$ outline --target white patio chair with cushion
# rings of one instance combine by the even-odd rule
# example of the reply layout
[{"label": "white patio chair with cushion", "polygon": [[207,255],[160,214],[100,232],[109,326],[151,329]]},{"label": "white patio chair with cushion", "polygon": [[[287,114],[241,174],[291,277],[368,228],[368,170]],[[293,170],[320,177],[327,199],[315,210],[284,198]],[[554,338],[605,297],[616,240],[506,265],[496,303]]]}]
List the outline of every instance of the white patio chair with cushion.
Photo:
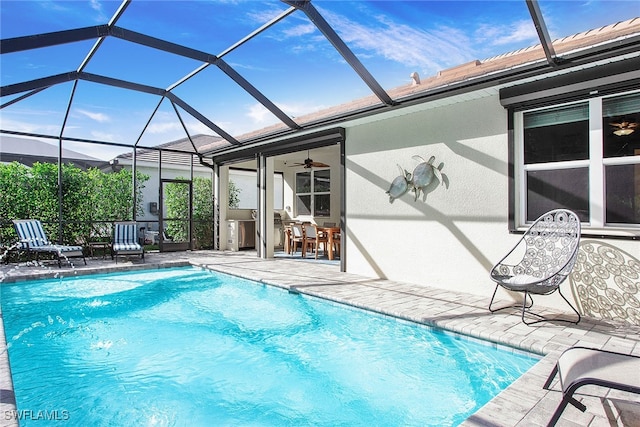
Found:
[{"label": "white patio chair with cushion", "polygon": [[[577,315],[577,320],[553,319],[554,320],[576,323],[580,322],[580,314],[561,292],[560,287],[572,270],[578,254],[581,229],[579,217],[573,212],[565,209],[556,209],[542,215],[534,222],[511,251],[493,267],[490,273],[491,279],[497,283],[488,308],[492,313],[499,310],[516,307],[521,309],[522,322],[529,325],[544,321],[550,320],[530,310],[533,305],[532,295],[548,295],[553,293],[557,290],[560,295]],[[494,308],[493,304],[499,287],[515,292],[524,292],[522,304]],[[532,321],[525,321],[525,314],[536,316],[540,320]]]},{"label": "white patio chair with cushion", "polygon": [[291,234],[289,246],[289,250],[291,255],[295,254],[297,250],[297,244],[300,243],[301,249],[301,255],[305,258],[305,236],[304,229],[301,224],[294,223],[296,224],[291,224]]},{"label": "white patio chair with cushion", "polygon": [[38,261],[40,253],[50,253],[56,256],[60,269],[62,258],[71,264],[68,258],[82,257],[86,266],[86,260],[82,246],[68,245],[60,245],[52,243],[48,239],[40,221],[32,219],[25,220],[13,220],[14,226],[19,239],[20,249],[26,251],[29,260],[34,253]]},{"label": "white patio chair with cushion", "polygon": [[[587,385],[591,385],[614,389],[636,394],[640,394],[640,357],[632,355],[584,347],[573,347],[564,351],[559,358],[556,365],[550,374],[543,388],[549,390],[555,376],[559,374],[560,383],[562,392],[562,399],[547,426],[554,426],[569,403],[583,412],[587,409],[584,404],[573,397],[578,388]],[[594,395],[593,391],[589,391],[590,395]]]},{"label": "white patio chair with cushion", "polygon": [[138,243],[138,236],[137,227],[135,222],[116,222],[114,225],[114,233],[112,247],[112,259],[115,259],[116,264],[118,255],[140,255],[142,260],[144,261],[144,247]]}]

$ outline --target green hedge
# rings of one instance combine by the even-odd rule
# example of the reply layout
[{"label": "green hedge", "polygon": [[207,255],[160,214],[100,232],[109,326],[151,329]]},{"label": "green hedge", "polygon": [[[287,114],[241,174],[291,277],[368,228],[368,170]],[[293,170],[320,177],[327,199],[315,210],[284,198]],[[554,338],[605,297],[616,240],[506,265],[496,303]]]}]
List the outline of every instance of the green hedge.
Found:
[{"label": "green hedge", "polygon": [[[104,173],[97,169],[83,170],[71,164],[62,164],[62,208],[63,232],[62,243],[79,243],[88,241],[92,233],[92,228],[101,222],[131,220],[134,204],[132,197],[132,171],[124,169],[113,173]],[[58,200],[58,165],[51,163],[36,163],[30,168],[17,162],[6,164],[0,164],[0,242],[8,246],[17,240],[11,220],[32,218],[41,220],[50,240],[58,242],[59,234],[58,219],[60,215]],[[137,186],[140,191],[149,179],[148,175],[137,173]],[[137,214],[142,215],[142,193],[138,190],[135,205]]]}]

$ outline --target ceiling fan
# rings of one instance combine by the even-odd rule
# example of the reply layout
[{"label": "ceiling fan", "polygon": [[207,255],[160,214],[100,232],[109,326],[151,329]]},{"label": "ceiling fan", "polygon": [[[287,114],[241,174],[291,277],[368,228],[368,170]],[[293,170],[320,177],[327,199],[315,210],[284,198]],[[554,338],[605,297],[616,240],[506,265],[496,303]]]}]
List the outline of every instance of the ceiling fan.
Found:
[{"label": "ceiling fan", "polygon": [[308,168],[309,169],[313,167],[317,167],[321,168],[325,167],[329,167],[329,165],[319,162],[314,162],[310,157],[309,152],[308,150],[308,155],[306,159],[305,159],[303,163],[294,163],[289,167],[300,166],[304,166],[304,168]]},{"label": "ceiling fan", "polygon": [[619,123],[609,122],[610,126],[617,128],[612,132],[618,136],[624,136],[629,135],[635,131],[638,126],[638,122],[628,121],[624,120]]}]

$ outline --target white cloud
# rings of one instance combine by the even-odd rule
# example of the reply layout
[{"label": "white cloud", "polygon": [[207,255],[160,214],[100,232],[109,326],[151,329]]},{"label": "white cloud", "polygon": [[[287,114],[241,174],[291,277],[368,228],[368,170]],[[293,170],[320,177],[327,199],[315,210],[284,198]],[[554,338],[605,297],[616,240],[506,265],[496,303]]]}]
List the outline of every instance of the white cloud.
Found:
[{"label": "white cloud", "polygon": [[49,135],[59,135],[61,126],[59,124],[47,124],[42,120],[39,119],[31,121],[15,120],[10,119],[6,114],[3,114],[0,123],[1,127],[4,129],[20,132]]},{"label": "white cloud", "polygon": [[101,123],[110,122],[111,120],[109,116],[103,113],[92,112],[87,110],[77,109],[74,111],[93,120]]},{"label": "white cloud", "polygon": [[91,9],[92,9],[98,13],[94,19],[96,22],[107,23],[105,22],[108,18],[104,13],[104,12],[101,1],[97,0],[90,0],[89,4],[90,4]]},{"label": "white cloud", "polygon": [[442,68],[466,62],[474,57],[469,38],[463,31],[457,29],[444,26],[428,31],[411,27],[394,21],[385,16],[376,17],[375,22],[369,21],[364,24],[348,20],[341,16],[332,15],[330,20],[342,38],[354,51],[361,50],[373,55],[380,56],[408,67],[415,67],[429,72],[433,72]]},{"label": "white cloud", "polygon": [[177,131],[178,130],[182,130],[182,126],[177,122],[153,122],[147,127],[146,132],[153,134],[164,134]]},{"label": "white cloud", "polygon": [[485,42],[494,46],[498,46],[516,43],[522,45],[523,42],[528,42],[534,44],[539,42],[536,30],[531,20],[520,20],[507,25],[498,26],[494,25],[482,25],[475,31],[476,39],[481,42]]},{"label": "white cloud", "polygon": [[246,115],[252,119],[253,123],[259,124],[263,124],[267,122],[267,119],[272,117],[271,113],[261,104],[257,103],[250,106]]},{"label": "white cloud", "polygon": [[90,0],[90,4],[91,8],[99,12],[102,12],[102,6],[99,0]]},{"label": "white cloud", "polygon": [[316,30],[316,26],[310,23],[308,24],[303,24],[294,26],[282,32],[288,37],[297,37],[306,35],[314,33]]}]

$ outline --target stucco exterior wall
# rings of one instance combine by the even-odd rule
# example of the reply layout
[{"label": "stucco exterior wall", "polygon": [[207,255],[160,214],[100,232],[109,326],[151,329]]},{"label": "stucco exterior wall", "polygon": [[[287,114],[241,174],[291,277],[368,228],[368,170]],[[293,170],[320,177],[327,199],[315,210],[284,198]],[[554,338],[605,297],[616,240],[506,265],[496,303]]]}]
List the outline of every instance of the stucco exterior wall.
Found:
[{"label": "stucco exterior wall", "polygon": [[[347,271],[412,283],[421,284],[486,296],[488,301],[495,287],[488,274],[494,263],[516,244],[521,235],[508,233],[508,167],[507,111],[501,106],[497,94],[486,97],[425,110],[348,128],[346,136],[346,217]],[[411,172],[418,162],[412,158],[415,154],[427,159],[435,155],[435,164],[445,163],[441,171],[449,185],[431,189],[425,199],[414,201],[414,193],[408,193],[391,203],[387,194],[391,181],[400,174],[397,164]],[[639,242],[635,241],[614,240],[610,244],[640,258]],[[535,304],[566,309],[566,305],[557,294],[538,299]]]}]

